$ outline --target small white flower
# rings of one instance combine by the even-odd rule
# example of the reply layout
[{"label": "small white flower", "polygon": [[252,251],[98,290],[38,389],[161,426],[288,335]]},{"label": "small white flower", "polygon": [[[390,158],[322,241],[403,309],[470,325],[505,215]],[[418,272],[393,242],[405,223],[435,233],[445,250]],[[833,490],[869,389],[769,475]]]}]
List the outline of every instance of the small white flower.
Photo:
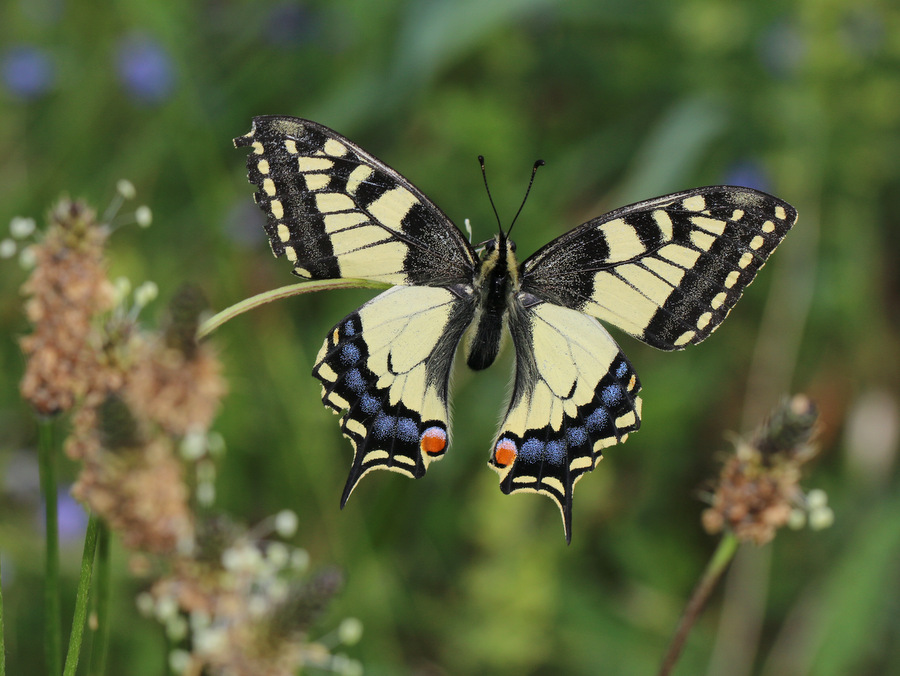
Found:
[{"label": "small white flower", "polygon": [[19,264],[23,269],[28,270],[34,268],[36,261],[36,255],[33,246],[27,246],[20,251],[19,256]]},{"label": "small white flower", "polygon": [[228,571],[233,572],[238,569],[240,561],[240,553],[236,545],[224,550],[221,557],[221,562],[224,569]]},{"label": "small white flower", "polygon": [[212,431],[207,434],[207,450],[210,455],[214,457],[220,457],[225,450],[225,440],[222,434],[216,431]]},{"label": "small white flower", "polygon": [[807,515],[805,511],[801,509],[792,509],[788,518],[787,525],[790,528],[794,530],[800,530],[806,525]]},{"label": "small white flower", "polygon": [[26,246],[19,251],[19,266],[26,270],[29,270],[35,267],[36,263],[36,255],[34,246]]},{"label": "small white flower", "polygon": [[195,610],[191,611],[189,619],[191,630],[195,632],[201,631],[209,626],[211,622],[211,617],[205,610]]},{"label": "small white flower", "polygon": [[363,623],[358,619],[353,617],[349,617],[342,620],[338,628],[338,636],[342,644],[349,646],[358,643],[362,636],[363,632]]},{"label": "small white flower", "polygon": [[204,507],[211,507],[215,502],[215,498],[216,492],[214,483],[209,482],[199,482],[196,488],[196,497],[200,505]]},{"label": "small white flower", "polygon": [[168,659],[170,670],[178,674],[185,672],[188,668],[192,660],[190,653],[182,649],[175,649],[170,652]]},{"label": "small white flower", "polygon": [[36,223],[34,219],[29,217],[23,217],[17,216],[12,219],[10,223],[10,232],[13,237],[17,239],[22,239],[31,235],[36,228]]},{"label": "small white flower", "polygon": [[210,483],[215,481],[216,475],[216,467],[214,463],[207,460],[202,461],[197,463],[196,470],[198,481]]},{"label": "small white flower", "polygon": [[185,618],[179,614],[167,620],[165,628],[166,634],[169,639],[175,642],[178,642],[187,636],[188,628],[188,624]]},{"label": "small white flower", "polygon": [[808,492],[806,498],[808,507],[811,511],[823,507],[827,505],[827,493],[821,489],[813,489]]},{"label": "small white flower", "polygon": [[292,537],[296,533],[298,525],[298,518],[296,513],[291,510],[281,510],[275,517],[275,530],[281,537],[286,538]]},{"label": "small white flower", "polygon": [[158,287],[154,281],[146,281],[134,291],[135,303],[138,307],[144,307],[154,300],[155,300],[158,295]]},{"label": "small white flower", "polygon": [[285,580],[275,579],[269,585],[267,594],[273,603],[279,603],[283,602],[287,599],[290,589],[289,585]]},{"label": "small white flower", "polygon": [[12,258],[16,253],[18,248],[16,243],[13,239],[5,238],[0,243],[0,258],[5,259]]},{"label": "small white flower", "polygon": [[130,293],[131,291],[131,284],[130,279],[124,276],[120,276],[115,279],[113,283],[113,296],[114,304],[118,306],[122,304]]},{"label": "small white flower", "polygon": [[120,179],[115,186],[117,191],[124,199],[133,199],[136,194],[136,190],[133,184],[128,179]]},{"label": "small white flower", "polygon": [[269,612],[271,605],[269,601],[264,595],[256,594],[249,599],[247,603],[247,610],[251,617],[257,619],[261,618]]},{"label": "small white flower", "polygon": [[205,432],[201,429],[196,429],[188,432],[183,438],[180,445],[180,453],[184,460],[191,461],[196,461],[205,455],[207,446]]},{"label": "small white flower", "polygon": [[309,553],[304,549],[298,548],[292,551],[290,559],[290,564],[293,569],[299,572],[304,571],[309,567],[310,559]]},{"label": "small white flower", "polygon": [[810,511],[809,518],[809,525],[812,530],[822,530],[831,526],[834,522],[834,512],[830,507],[822,506]]},{"label": "small white flower", "polygon": [[143,592],[138,594],[135,600],[137,608],[140,614],[146,617],[149,617],[153,615],[155,608],[155,601],[153,596],[148,592]]},{"label": "small white flower", "polygon": [[194,646],[197,653],[211,656],[220,655],[224,653],[228,646],[228,635],[224,628],[208,628],[198,632],[194,636]]},{"label": "small white flower", "polygon": [[171,618],[176,616],[178,612],[178,606],[176,600],[171,597],[165,596],[158,599],[155,605],[154,611],[156,618],[162,622],[168,621]]},{"label": "small white flower", "polygon": [[135,211],[134,217],[139,227],[146,228],[150,226],[153,220],[152,211],[148,205],[140,205]]},{"label": "small white flower", "polygon": [[363,668],[360,662],[351,658],[344,654],[339,653],[334,655],[329,666],[334,672],[343,676],[363,676]]},{"label": "small white flower", "polygon": [[274,542],[269,544],[266,550],[266,556],[272,566],[277,569],[282,569],[290,562],[290,552],[287,546],[279,542]]}]

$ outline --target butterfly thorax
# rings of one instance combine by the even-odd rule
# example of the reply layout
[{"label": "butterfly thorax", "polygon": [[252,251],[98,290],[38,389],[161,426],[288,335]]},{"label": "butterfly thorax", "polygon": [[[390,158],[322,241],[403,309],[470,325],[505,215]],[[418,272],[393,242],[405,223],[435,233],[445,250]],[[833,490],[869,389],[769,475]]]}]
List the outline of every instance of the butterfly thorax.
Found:
[{"label": "butterfly thorax", "polygon": [[475,274],[474,285],[476,300],[476,309],[470,332],[470,339],[467,345],[467,365],[474,370],[483,370],[493,363],[498,354],[509,307],[520,287],[517,260],[515,254],[515,244],[501,233],[486,243]]}]

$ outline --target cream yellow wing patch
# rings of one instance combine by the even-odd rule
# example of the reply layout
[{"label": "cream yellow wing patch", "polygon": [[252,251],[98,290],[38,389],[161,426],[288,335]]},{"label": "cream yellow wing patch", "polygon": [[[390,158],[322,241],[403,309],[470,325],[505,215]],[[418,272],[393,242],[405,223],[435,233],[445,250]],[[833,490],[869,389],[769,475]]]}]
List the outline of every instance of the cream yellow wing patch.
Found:
[{"label": "cream yellow wing patch", "polygon": [[470,244],[440,209],[400,174],[334,131],[316,123],[298,118],[265,116],[254,119],[252,132],[235,140],[235,145],[254,148],[247,161],[249,181],[260,188],[254,197],[266,216],[266,229],[275,256],[285,255],[293,264],[295,275],[309,279],[359,278],[393,284],[445,284],[470,282],[477,258]]},{"label": "cream yellow wing patch", "polygon": [[796,220],[796,210],[782,200],[749,188],[714,186],[681,192],[627,206],[588,222],[548,244],[524,263],[523,289],[540,298],[580,310],[616,326],[654,347],[670,350],[701,342],[718,327]]},{"label": "cream yellow wing patch", "polygon": [[502,490],[506,493],[521,491],[538,492],[552,498],[561,509],[567,540],[571,538],[572,498],[575,483],[586,472],[592,470],[601,457],[603,448],[618,443],[640,426],[640,383],[630,364],[608,332],[593,318],[576,311],[548,303],[526,305],[518,301],[510,319],[510,329],[516,349],[516,377],[510,405],[491,455],[490,464],[500,475]]},{"label": "cream yellow wing patch", "polygon": [[448,444],[448,418],[447,387],[455,349],[474,312],[472,298],[439,287],[397,286],[381,294],[344,319],[331,330],[317,357],[313,373],[323,384],[323,402],[337,412],[346,411],[341,420],[342,430],[354,447],[354,457],[341,502],[342,507],[361,477],[373,469],[386,469],[417,478],[422,477],[431,461],[441,458]]}]

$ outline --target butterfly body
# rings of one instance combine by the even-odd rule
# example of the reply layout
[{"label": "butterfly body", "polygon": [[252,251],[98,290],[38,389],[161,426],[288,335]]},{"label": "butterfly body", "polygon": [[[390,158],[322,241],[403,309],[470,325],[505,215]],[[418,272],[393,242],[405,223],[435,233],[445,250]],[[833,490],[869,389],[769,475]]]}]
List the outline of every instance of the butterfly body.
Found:
[{"label": "butterfly body", "polygon": [[467,365],[474,370],[483,370],[492,364],[499,352],[502,336],[507,323],[507,316],[519,293],[518,272],[514,243],[501,233],[487,242],[475,276],[473,286],[477,299],[470,341],[467,345]]},{"label": "butterfly body", "polygon": [[361,278],[395,285],[344,318],[330,331],[316,359],[313,374],[322,382],[323,403],[342,415],[339,425],[354,447],[354,458],[341,501],[342,507],[362,476],[375,469],[388,469],[418,479],[449,445],[449,379],[457,347],[463,339],[465,360],[473,370],[484,370],[496,360],[504,334],[510,335],[515,353],[515,373],[510,401],[488,463],[499,473],[502,492],[536,492],[551,497],[561,510],[567,539],[571,537],[572,496],[575,482],[599,463],[604,448],[621,442],[641,425],[640,382],[633,368],[599,320],[607,322],[660,349],[673,350],[703,341],[722,321],[796,219],[796,211],[786,202],[752,189],[727,186],[696,188],[623,207],[573,228],[519,264],[513,242],[502,231],[477,252],[445,214],[404,177],[333,130],[304,119],[272,116],[255,118],[252,132],[235,140],[235,145],[253,148],[248,160],[249,180],[259,187],[254,197],[267,216],[266,229],[274,254],[287,256],[299,277],[310,279]]}]

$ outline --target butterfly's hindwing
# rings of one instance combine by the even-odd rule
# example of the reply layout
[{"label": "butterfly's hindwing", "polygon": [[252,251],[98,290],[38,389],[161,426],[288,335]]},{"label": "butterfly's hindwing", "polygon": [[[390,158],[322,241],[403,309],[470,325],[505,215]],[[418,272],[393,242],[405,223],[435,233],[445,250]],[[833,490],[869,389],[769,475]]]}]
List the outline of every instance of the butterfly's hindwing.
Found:
[{"label": "butterfly's hindwing", "polygon": [[551,242],[524,263],[523,289],[539,297],[591,314],[624,330],[654,347],[670,350],[701,342],[720,324],[796,220],[796,211],[789,204],[769,195],[747,188],[718,186],[681,192],[625,207],[588,222]]},{"label": "butterfly's hindwing", "polygon": [[548,303],[527,301],[511,312],[510,327],[516,350],[516,376],[510,405],[489,462],[499,473],[503,492],[529,491],[548,495],[561,509],[567,539],[571,538],[572,498],[574,485],[583,474],[593,469],[602,456],[602,449],[620,442],[640,426],[641,401],[638,395],[641,385],[632,367],[608,332],[593,318],[569,309]]},{"label": "butterfly's hindwing", "polygon": [[351,314],[333,328],[318,355],[313,373],[323,384],[323,402],[337,412],[346,411],[341,420],[341,428],[354,447],[354,458],[342,498],[342,507],[362,476],[374,469],[388,469],[416,478],[423,476],[429,463],[443,456],[448,442],[448,382],[456,347],[473,314],[472,296],[463,289],[452,291],[444,288],[399,286],[386,291]]},{"label": "butterfly's hindwing", "polygon": [[266,230],[275,256],[286,255],[299,277],[311,279],[359,278],[395,284],[445,285],[470,281],[476,258],[470,245],[442,211],[401,175],[336,132],[314,122],[297,118],[265,116],[254,118],[252,132],[235,140],[235,146],[250,146],[253,150],[247,161],[249,181],[259,187],[254,197],[266,215]]}]

